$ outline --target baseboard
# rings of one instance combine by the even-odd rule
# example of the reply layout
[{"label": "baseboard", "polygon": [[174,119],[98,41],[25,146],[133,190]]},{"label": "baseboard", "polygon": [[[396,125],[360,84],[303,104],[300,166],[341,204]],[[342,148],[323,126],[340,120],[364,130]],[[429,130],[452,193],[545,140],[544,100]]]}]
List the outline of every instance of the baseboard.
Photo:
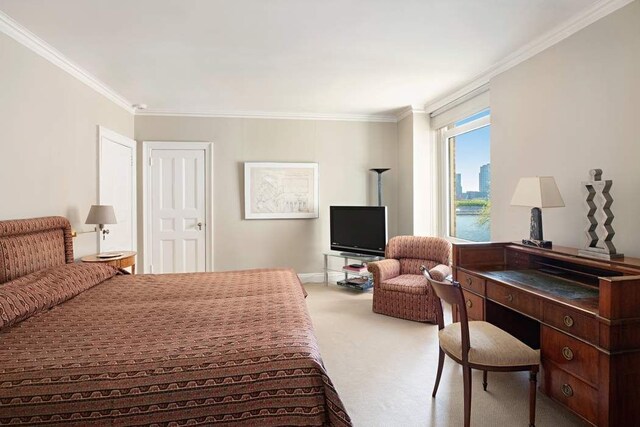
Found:
[{"label": "baseboard", "polygon": [[[297,275],[302,283],[324,283],[324,273],[320,272],[321,273],[301,273]],[[344,274],[339,272],[329,272],[328,277],[330,283],[335,282],[344,278]]]}]

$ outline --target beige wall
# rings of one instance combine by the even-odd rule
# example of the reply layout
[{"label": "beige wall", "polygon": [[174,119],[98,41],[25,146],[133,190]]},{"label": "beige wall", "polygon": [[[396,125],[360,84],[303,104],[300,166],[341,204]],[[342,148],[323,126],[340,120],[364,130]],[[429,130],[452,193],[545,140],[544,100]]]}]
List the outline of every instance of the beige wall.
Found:
[{"label": "beige wall", "polygon": [[413,235],[414,231],[413,220],[414,222],[413,201],[414,191],[413,174],[413,151],[414,145],[413,118],[413,114],[410,114],[398,122],[397,127],[398,155],[398,162],[401,166],[398,171],[398,202],[401,207],[398,219],[398,235]]},{"label": "beige wall", "polygon": [[398,235],[437,235],[437,217],[439,213],[437,209],[437,188],[438,164],[439,158],[435,149],[435,140],[431,131],[430,120],[429,116],[423,112],[412,112],[397,123],[398,159],[399,166],[398,177],[398,198],[399,206]]},{"label": "beige wall", "polygon": [[[329,205],[363,205],[377,203],[375,174],[367,170],[373,167],[389,167],[393,169],[384,174],[384,201],[389,207],[389,236],[396,235],[398,218],[397,178],[398,160],[395,123],[378,123],[335,121],[198,118],[136,116],[135,139],[139,141],[161,140],[178,141],[210,141],[214,143],[214,269],[222,270],[262,267],[294,267],[298,273],[314,273],[322,271],[322,252],[329,249]],[[319,162],[320,218],[309,220],[243,220],[243,165],[245,161]]]},{"label": "beige wall", "polygon": [[593,24],[529,60],[494,78],[491,82],[492,134],[492,239],[497,240],[512,240],[528,236],[529,210],[523,207],[510,207],[509,202],[518,179],[523,176],[550,175],[555,177],[566,204],[565,208],[547,209],[543,212],[545,238],[561,245],[580,246],[584,244],[585,209],[582,202],[581,181],[587,180],[589,168],[603,168],[605,177],[614,181],[612,193],[614,200],[612,208],[616,218],[613,223],[616,234],[614,242],[620,251],[632,256],[640,256],[640,220],[640,135],[638,126],[640,114],[640,2],[636,1]]},{"label": "beige wall", "polygon": [[[0,177],[1,187],[0,219],[10,219],[54,215],[67,216],[79,232],[93,229],[83,224],[90,206],[97,202],[97,125],[101,125],[132,138],[134,122],[133,116],[62,70],[0,32]],[[76,256],[97,252],[96,233],[85,233],[75,239]]]},{"label": "beige wall", "polygon": [[413,207],[413,235],[432,236],[438,235],[437,225],[440,212],[439,206],[438,181],[440,162],[440,158],[437,148],[437,141],[431,127],[429,115],[423,112],[413,113]]}]

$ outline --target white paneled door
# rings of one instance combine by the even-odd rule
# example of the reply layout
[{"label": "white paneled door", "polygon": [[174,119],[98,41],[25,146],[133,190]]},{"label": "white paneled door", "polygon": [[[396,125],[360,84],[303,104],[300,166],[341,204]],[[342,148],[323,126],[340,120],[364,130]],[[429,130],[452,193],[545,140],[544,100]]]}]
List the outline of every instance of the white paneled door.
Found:
[{"label": "white paneled door", "polygon": [[136,146],[135,141],[103,127],[98,127],[99,169],[99,195],[98,200],[99,204],[114,206],[117,223],[105,226],[109,229],[109,234],[103,235],[98,232],[99,246],[100,252],[129,250],[130,251],[137,251],[136,182]]},{"label": "white paneled door", "polygon": [[150,210],[148,231],[151,235],[149,241],[150,257],[149,272],[158,273],[206,272],[207,242],[207,226],[206,222],[207,216],[207,149],[179,149],[154,147],[149,150],[149,181],[147,203]]}]

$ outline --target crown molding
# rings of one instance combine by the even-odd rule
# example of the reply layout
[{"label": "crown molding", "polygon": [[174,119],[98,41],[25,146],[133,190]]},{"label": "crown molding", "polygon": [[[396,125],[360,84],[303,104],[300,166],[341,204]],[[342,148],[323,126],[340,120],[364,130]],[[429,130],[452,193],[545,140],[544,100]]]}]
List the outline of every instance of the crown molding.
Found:
[{"label": "crown molding", "polygon": [[0,32],[7,35],[66,72],[130,113],[134,113],[131,103],[126,99],[100,80],[68,59],[60,52],[18,23],[0,10]]},{"label": "crown molding", "polygon": [[591,6],[582,11],[548,32],[528,43],[482,72],[458,89],[441,97],[433,99],[425,104],[425,111],[430,113],[459,98],[483,85],[489,84],[491,79],[565,39],[591,24],[619,9],[631,3],[636,0],[599,0]]},{"label": "crown molding", "polygon": [[148,109],[141,111],[136,111],[135,116],[160,116],[183,117],[212,118],[245,118],[268,119],[309,120],[359,121],[362,122],[389,122],[396,123],[397,119],[395,115],[378,114],[335,114],[313,113],[278,112],[256,111],[189,111],[169,109]]},{"label": "crown molding", "polygon": [[425,110],[421,108],[413,106],[409,106],[405,108],[401,110],[400,110],[396,116],[396,121],[398,122],[402,120],[412,114],[426,114]]},{"label": "crown molding", "polygon": [[381,114],[335,114],[255,111],[188,111],[168,109],[150,109],[143,111],[137,111],[132,107],[131,102],[94,76],[71,61],[57,50],[4,13],[0,10],[0,31],[57,66],[130,113],[142,116],[214,117],[225,118],[251,118],[305,120],[326,120],[380,122],[398,122],[412,113],[419,114],[429,113],[461,97],[479,87],[488,84],[492,78],[543,51],[609,14],[636,0],[599,0],[594,4],[542,36],[533,40],[476,76],[467,83],[456,90],[426,103],[424,109],[411,106],[400,111],[397,115]]}]

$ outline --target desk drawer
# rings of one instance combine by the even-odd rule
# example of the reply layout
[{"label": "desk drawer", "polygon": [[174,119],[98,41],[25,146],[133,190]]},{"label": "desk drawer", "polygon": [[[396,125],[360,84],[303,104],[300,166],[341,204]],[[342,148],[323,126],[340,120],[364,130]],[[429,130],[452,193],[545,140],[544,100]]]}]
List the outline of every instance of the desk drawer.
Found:
[{"label": "desk drawer", "polygon": [[551,362],[543,362],[544,376],[544,387],[545,393],[554,399],[595,425],[598,420],[598,394],[597,390],[575,377],[565,372],[561,369]]},{"label": "desk drawer", "polygon": [[503,285],[488,281],[486,284],[486,294],[488,298],[496,302],[533,317],[537,319],[541,318],[540,302],[533,297],[524,293]]},{"label": "desk drawer", "polygon": [[592,384],[598,384],[599,353],[596,348],[578,340],[547,326],[541,325],[541,341],[542,339],[541,351],[543,360],[548,360],[552,361],[559,367],[579,377]]},{"label": "desk drawer", "polygon": [[485,295],[485,280],[473,275],[469,274],[458,269],[457,272],[457,280],[463,288],[468,289],[472,291],[481,295]]},{"label": "desk drawer", "polygon": [[467,291],[463,291],[465,303],[467,310],[467,314],[470,320],[484,320],[484,299],[479,296]]},{"label": "desk drawer", "polygon": [[575,310],[549,303],[544,305],[543,314],[543,318],[544,322],[576,336],[587,339],[590,342],[597,344],[599,335],[599,327],[596,319],[582,314]]}]

